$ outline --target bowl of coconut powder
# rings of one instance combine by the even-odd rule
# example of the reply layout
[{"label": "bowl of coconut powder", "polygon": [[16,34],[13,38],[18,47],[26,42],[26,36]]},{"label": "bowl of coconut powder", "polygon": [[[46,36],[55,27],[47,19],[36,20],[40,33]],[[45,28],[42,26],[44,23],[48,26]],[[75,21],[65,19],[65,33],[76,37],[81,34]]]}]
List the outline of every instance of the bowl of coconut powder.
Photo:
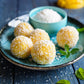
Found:
[{"label": "bowl of coconut powder", "polygon": [[44,7],[39,7],[34,9],[30,11],[29,16],[29,21],[31,25],[35,28],[38,28],[43,29],[50,34],[55,33],[57,33],[61,28],[66,26],[67,22],[67,13],[63,10],[57,7],[49,6],[42,6]]}]

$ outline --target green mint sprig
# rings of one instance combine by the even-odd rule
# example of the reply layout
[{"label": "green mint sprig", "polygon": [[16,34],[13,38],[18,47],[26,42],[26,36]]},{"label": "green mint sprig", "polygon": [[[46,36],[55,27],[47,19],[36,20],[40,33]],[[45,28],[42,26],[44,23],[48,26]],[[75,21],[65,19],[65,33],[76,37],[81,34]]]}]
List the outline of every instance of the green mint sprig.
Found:
[{"label": "green mint sprig", "polygon": [[78,48],[74,48],[71,50],[69,50],[69,47],[66,43],[65,46],[65,50],[63,51],[64,50],[59,50],[59,51],[61,54],[66,56],[67,59],[70,55],[77,53],[79,50]]},{"label": "green mint sprig", "polygon": [[76,77],[82,80],[84,80],[84,69],[83,68],[79,68],[79,69],[75,71],[75,73]]},{"label": "green mint sprig", "polygon": [[70,84],[70,81],[66,80],[60,80],[55,84]]},{"label": "green mint sprig", "polygon": [[84,32],[84,26],[83,28],[79,28],[77,29],[79,33],[80,32]]}]

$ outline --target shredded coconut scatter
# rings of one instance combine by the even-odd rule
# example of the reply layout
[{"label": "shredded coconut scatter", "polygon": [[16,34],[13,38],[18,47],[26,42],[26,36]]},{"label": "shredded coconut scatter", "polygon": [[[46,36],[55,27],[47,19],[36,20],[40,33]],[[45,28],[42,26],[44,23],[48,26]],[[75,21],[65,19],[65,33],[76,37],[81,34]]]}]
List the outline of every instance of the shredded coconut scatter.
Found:
[{"label": "shredded coconut scatter", "polygon": [[47,23],[52,23],[61,21],[63,19],[62,16],[61,16],[55,11],[51,9],[45,9],[39,12],[34,16],[33,15],[33,19],[34,19],[40,22]]},{"label": "shredded coconut scatter", "polygon": [[32,43],[31,39],[28,38],[24,36],[18,36],[12,41],[11,46],[11,51],[13,55],[19,58],[25,58],[29,56],[31,52],[31,48],[33,47],[33,43]]},{"label": "shredded coconut scatter", "polygon": [[53,41],[45,40],[40,40],[42,41],[37,41],[34,45],[31,51],[31,53],[33,60],[39,64],[49,64],[53,62],[56,54],[55,45],[51,42]]},{"label": "shredded coconut scatter", "polygon": [[79,32],[76,30],[77,29],[71,26],[67,26],[63,28],[57,33],[57,41],[59,46],[63,48],[65,47],[65,44],[69,45],[70,48],[74,47],[77,43],[77,42],[79,39]]}]

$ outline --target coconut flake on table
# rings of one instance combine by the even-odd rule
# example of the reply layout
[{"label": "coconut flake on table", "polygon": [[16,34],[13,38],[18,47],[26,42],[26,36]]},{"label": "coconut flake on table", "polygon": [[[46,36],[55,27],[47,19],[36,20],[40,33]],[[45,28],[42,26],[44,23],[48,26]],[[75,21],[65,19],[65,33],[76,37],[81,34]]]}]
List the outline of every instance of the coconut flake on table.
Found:
[{"label": "coconut flake on table", "polygon": [[61,21],[63,19],[62,16],[55,11],[51,9],[45,9],[39,12],[34,16],[33,15],[33,19],[34,19],[40,22],[45,23],[52,23]]},{"label": "coconut flake on table", "polygon": [[8,26],[13,27],[15,27],[22,22],[28,22],[29,18],[29,16],[30,15],[27,14],[17,17],[9,22],[8,25]]}]

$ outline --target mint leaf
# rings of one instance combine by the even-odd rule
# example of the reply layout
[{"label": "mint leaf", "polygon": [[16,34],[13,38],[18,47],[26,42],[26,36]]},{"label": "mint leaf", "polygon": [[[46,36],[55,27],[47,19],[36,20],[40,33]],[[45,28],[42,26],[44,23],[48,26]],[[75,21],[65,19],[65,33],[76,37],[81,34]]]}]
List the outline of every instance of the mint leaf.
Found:
[{"label": "mint leaf", "polygon": [[84,32],[84,27],[82,28],[77,29],[79,33],[80,32]]},{"label": "mint leaf", "polygon": [[80,50],[77,48],[75,48],[71,50],[71,54],[74,54],[78,52]]},{"label": "mint leaf", "polygon": [[70,84],[70,81],[66,80],[60,80],[55,84]]},{"label": "mint leaf", "polygon": [[84,69],[83,68],[79,68],[79,69],[75,71],[75,73],[76,77],[82,80],[84,80]]},{"label": "mint leaf", "polygon": [[62,55],[66,55],[66,52],[62,50],[59,50],[59,51]]},{"label": "mint leaf", "polygon": [[67,58],[70,56],[70,52],[67,52],[66,57]]},{"label": "mint leaf", "polygon": [[73,48],[70,52],[69,47],[66,43],[65,45],[65,51],[61,50],[58,51],[61,53],[61,54],[66,56],[67,59],[71,54],[74,54],[78,52],[80,50],[77,48]]},{"label": "mint leaf", "polygon": [[66,43],[65,45],[65,49],[68,53],[69,49],[69,47]]}]

